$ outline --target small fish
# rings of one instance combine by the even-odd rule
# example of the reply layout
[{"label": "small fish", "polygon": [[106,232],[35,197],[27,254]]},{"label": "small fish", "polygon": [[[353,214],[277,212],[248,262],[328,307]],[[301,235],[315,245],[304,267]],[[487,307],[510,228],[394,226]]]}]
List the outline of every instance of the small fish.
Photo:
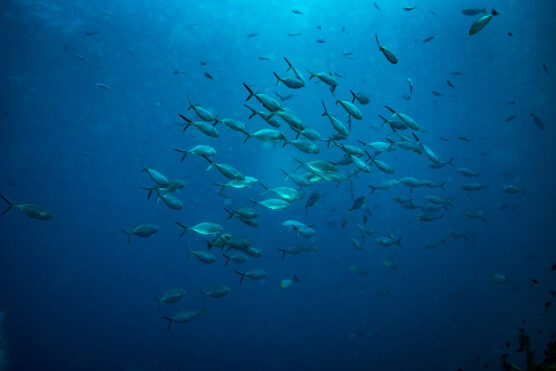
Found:
[{"label": "small fish", "polygon": [[247,35],[247,38],[252,38],[257,36],[260,34],[257,32],[253,33],[251,33]]},{"label": "small fish", "polygon": [[202,66],[204,66],[208,63],[206,61],[199,61]]},{"label": "small fish", "polygon": [[459,76],[465,75],[463,73],[463,72],[456,71],[452,73],[452,75]]},{"label": "small fish", "polygon": [[512,32],[508,32],[508,34],[506,34],[510,37],[513,37],[513,33]]},{"label": "small fish", "polygon": [[259,60],[270,61],[271,59],[269,57],[263,56],[259,56],[258,58]]},{"label": "small fish", "polygon": [[481,8],[483,9],[477,8],[473,8],[469,9],[464,9],[460,12],[463,12],[461,13],[468,16],[472,16],[486,12],[486,8]]},{"label": "small fish", "polygon": [[97,87],[102,89],[109,90],[108,86],[102,83],[97,83],[96,85]]},{"label": "small fish", "polygon": [[516,104],[516,100],[510,100],[512,101],[508,101],[507,104],[514,105]]},{"label": "small fish", "polygon": [[395,64],[399,63],[398,62],[398,58],[396,54],[386,46],[384,45],[380,45],[379,41],[378,36],[379,35],[375,34],[375,37],[377,45],[379,49],[390,63]]},{"label": "small fish", "polygon": [[87,36],[91,36],[96,35],[100,32],[98,30],[94,30],[94,31],[85,32],[86,37]]},{"label": "small fish", "polygon": [[436,96],[443,96],[443,94],[439,92],[435,91],[432,91],[432,94]]},{"label": "small fish", "polygon": [[293,94],[285,95],[287,96],[282,96],[277,92],[274,93],[279,97],[280,101],[286,101],[290,99],[294,96]]},{"label": "small fish", "polygon": [[206,72],[205,71],[204,76],[208,79],[213,80],[213,77],[210,73]]},{"label": "small fish", "polygon": [[539,118],[537,117],[535,113],[531,113],[530,115],[533,119],[535,124],[540,130],[544,130],[545,129],[545,125],[543,121]]},{"label": "small fish", "polygon": [[23,213],[32,218],[42,220],[47,220],[52,218],[53,214],[48,210],[42,206],[37,204],[29,203],[25,203],[17,204],[13,202],[6,197],[0,194],[0,198],[8,204],[8,208],[1,213],[2,216],[12,209],[17,208],[15,209],[20,209]]},{"label": "small fish", "polygon": [[417,8],[416,7],[415,5],[413,6],[409,6],[402,8],[406,11],[411,11]]},{"label": "small fish", "polygon": [[322,39],[318,39],[317,38],[316,43],[322,43],[320,44],[325,43],[326,43],[326,41]]},{"label": "small fish", "polygon": [[453,88],[455,88],[455,85],[449,80],[446,81],[448,85],[449,86]]},{"label": "small fish", "polygon": [[381,10],[381,9],[377,2],[373,2],[375,3],[373,4],[376,9]]},{"label": "small fish", "polygon": [[347,52],[342,54],[345,56],[349,56],[353,55],[353,52]]},{"label": "small fish", "polygon": [[543,62],[542,66],[547,75],[549,74],[548,68],[546,64],[544,63]]},{"label": "small fish", "polygon": [[499,13],[494,9],[492,9],[490,14],[485,15],[480,17],[474,21],[469,30],[469,35],[473,35],[479,32],[480,31],[489,23],[493,16],[497,16]]},{"label": "small fish", "polygon": [[437,35],[436,34],[431,36],[430,36],[424,39],[423,42],[424,43],[430,42],[430,41],[434,39]]},{"label": "small fish", "polygon": [[449,139],[444,137],[443,137],[438,138],[442,141],[447,141],[445,142],[449,141]]},{"label": "small fish", "polygon": [[291,37],[301,36],[303,34],[300,32],[296,32],[298,33],[288,33],[288,36]]},{"label": "small fish", "polygon": [[516,117],[515,113],[514,115],[509,116],[506,120],[507,124],[508,123],[516,118]]},{"label": "small fish", "polygon": [[300,15],[304,15],[304,12],[301,11],[296,9],[293,9],[290,11],[294,14]]}]

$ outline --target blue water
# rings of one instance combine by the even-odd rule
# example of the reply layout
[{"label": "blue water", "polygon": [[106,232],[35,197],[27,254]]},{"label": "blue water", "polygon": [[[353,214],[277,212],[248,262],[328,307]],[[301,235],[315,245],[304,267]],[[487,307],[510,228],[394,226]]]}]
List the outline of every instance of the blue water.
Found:
[{"label": "blue water", "polygon": [[[0,11],[0,126],[0,193],[17,202],[36,202],[54,213],[52,220],[35,220],[14,209],[0,217],[0,297],[8,370],[79,370],[458,370],[495,369],[508,341],[511,361],[524,366],[524,354],[516,354],[515,334],[521,326],[527,329],[538,362],[555,326],[553,306],[544,311],[555,282],[555,216],[554,135],[556,56],[554,45],[556,3],[546,0],[519,2],[418,1],[416,10],[404,11],[405,3],[361,1],[203,1],[97,1],[3,0]],[[214,184],[228,181],[215,169],[206,172],[207,161],[191,154],[182,163],[176,149],[207,143],[217,149],[216,161],[230,164],[271,187],[294,186],[280,171],[298,167],[291,157],[340,161],[344,153],[319,141],[320,154],[314,156],[251,139],[218,124],[219,138],[206,137],[193,127],[184,132],[180,113],[197,120],[186,97],[221,116],[241,119],[249,132],[270,127],[259,118],[248,119],[243,82],[266,94],[296,95],[283,103],[326,139],[335,132],[322,113],[321,99],[344,124],[348,118],[325,84],[309,79],[306,71],[339,73],[336,98],[351,99],[350,90],[365,92],[371,103],[360,106],[364,120],[353,120],[349,144],[382,140],[392,131],[377,115],[390,116],[384,104],[413,117],[420,124],[419,138],[441,158],[480,173],[479,179],[463,177],[452,166],[432,170],[426,157],[399,149],[379,156],[396,170],[389,176],[375,168],[352,179],[354,196],[366,196],[366,208],[372,213],[366,225],[375,234],[366,238],[363,250],[354,249],[350,239],[361,239],[364,210],[354,210],[344,229],[341,222],[352,203],[349,184],[322,183],[305,188],[305,198],[278,212],[261,207],[257,229],[227,218],[223,207],[249,206],[248,198],[263,200],[274,196],[257,185],[245,190],[226,189],[222,198]],[[219,250],[216,263],[205,265],[188,255],[186,247],[204,249],[207,238],[191,231],[181,238],[177,221],[189,226],[208,220],[223,225],[224,231],[246,237],[264,253],[243,265],[225,264]],[[187,186],[175,194],[185,204],[182,211],[171,210],[139,188],[153,184],[141,169],[152,166],[169,177],[187,181]],[[425,195],[453,196],[453,205],[439,221],[417,222],[418,210],[405,210],[391,199],[400,193],[423,205]],[[406,176],[446,183],[445,189],[398,187],[371,193],[367,186]],[[286,75],[285,55],[303,72],[306,86],[298,91],[275,85],[273,71]],[[486,6],[500,12],[480,33],[469,37],[468,28],[478,16],[464,16],[460,9]],[[151,238],[132,237],[130,245],[120,230],[144,222],[157,223],[161,230]],[[173,323],[170,332],[164,318],[186,308],[208,310],[187,324]],[[190,290],[180,302],[159,307],[152,298],[176,286]],[[316,235],[306,240],[280,225],[289,218],[315,226]],[[279,251],[298,240],[318,247],[318,252],[282,257]],[[245,280],[241,286],[234,271],[262,267],[269,275],[262,281]],[[444,238],[447,230],[465,231],[469,240],[451,238],[435,249],[423,248],[424,241]],[[218,284],[232,287],[228,296],[204,302],[200,292]],[[391,65],[377,48],[374,34],[399,57],[399,64]],[[381,247],[374,239],[389,232],[402,238],[402,246]],[[315,190],[326,195],[305,213],[306,198]],[[459,187],[476,180],[489,188],[469,193]],[[486,221],[466,217],[465,210],[483,209]],[[281,290],[280,281],[296,274],[300,282]],[[526,192],[507,195],[501,187],[512,183]],[[545,131],[535,126],[532,111],[545,123]],[[503,273],[508,282],[494,283],[490,277]],[[283,121],[280,128],[292,140],[295,135]],[[407,79],[413,80],[414,93],[409,101]],[[389,259],[398,270],[383,265]],[[339,167],[347,174],[353,165]],[[253,98],[248,103],[263,109]]]}]

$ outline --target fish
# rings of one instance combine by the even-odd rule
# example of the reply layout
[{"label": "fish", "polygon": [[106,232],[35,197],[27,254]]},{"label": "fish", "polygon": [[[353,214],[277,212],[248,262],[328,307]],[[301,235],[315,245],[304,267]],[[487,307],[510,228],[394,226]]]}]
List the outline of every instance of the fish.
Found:
[{"label": "fish", "polygon": [[450,80],[446,80],[446,81],[448,85],[449,86],[453,88],[455,88],[455,86]]},{"label": "fish", "polygon": [[261,60],[266,61],[270,61],[271,59],[271,58],[264,56],[259,56],[258,59]]},{"label": "fish", "polygon": [[451,73],[453,74],[451,75],[460,76],[464,75],[464,73],[462,72],[456,71]]},{"label": "fish", "polygon": [[241,131],[247,136],[244,141],[245,144],[251,137],[256,138],[264,142],[278,142],[283,140],[287,142],[287,139],[282,131],[274,129],[261,129],[251,134],[244,130]]},{"label": "fish", "polygon": [[291,11],[293,14],[300,15],[304,15],[304,12],[301,11],[296,9],[292,9]]},{"label": "fish", "polygon": [[295,274],[292,278],[282,280],[279,287],[283,289],[291,287],[294,283],[299,282],[299,280]]},{"label": "fish", "polygon": [[209,222],[203,222],[196,225],[192,227],[188,227],[178,222],[175,223],[183,229],[180,235],[181,238],[187,231],[193,231],[199,234],[206,235],[219,234],[224,229],[220,225],[215,223]]},{"label": "fish", "polygon": [[225,265],[227,265],[228,264],[230,260],[238,264],[244,264],[249,259],[245,255],[239,252],[231,256],[224,254],[223,255],[226,259]]},{"label": "fish", "polygon": [[506,122],[508,123],[516,118],[516,116],[514,113],[512,116],[511,114],[508,118],[507,116]]},{"label": "fish", "polygon": [[411,11],[417,8],[415,5],[413,6],[407,6],[402,9],[406,11]]},{"label": "fish", "polygon": [[248,90],[249,94],[247,98],[246,97],[246,101],[249,101],[251,97],[255,97],[265,108],[272,112],[278,111],[282,110],[282,107],[280,103],[273,98],[263,93],[255,93],[247,84],[243,83],[241,84]]},{"label": "fish", "polygon": [[353,103],[346,100],[343,100],[337,99],[335,104],[340,104],[348,114],[350,118],[352,117],[357,120],[362,120],[362,114],[358,107],[353,104]]},{"label": "fish", "polygon": [[199,63],[203,66],[207,65],[207,62],[205,61],[201,61],[203,60],[199,61]]},{"label": "fish", "polygon": [[211,122],[215,121],[215,118],[211,111],[199,105],[193,104],[189,98],[190,97],[187,97],[189,106],[188,106],[187,110],[191,110],[192,109],[198,117],[202,120],[207,122]]},{"label": "fish", "polygon": [[[443,163],[430,148],[423,144],[416,135],[415,133],[411,133],[425,154],[428,159],[432,162],[436,164],[443,164]],[[451,160],[447,162],[450,164]]]},{"label": "fish", "polygon": [[212,80],[214,79],[212,75],[210,73],[206,72],[205,71],[204,76],[208,79]]},{"label": "fish", "polygon": [[173,195],[168,193],[161,193],[160,189],[156,187],[157,196],[157,200],[162,199],[166,206],[173,210],[179,210],[183,209],[183,202]]},{"label": "fish", "polygon": [[195,127],[204,134],[210,137],[214,138],[219,136],[220,135],[218,130],[212,125],[205,121],[193,121],[189,119],[181,114],[178,115],[186,122],[183,131],[185,131],[192,125]]},{"label": "fish", "polygon": [[274,210],[279,210],[287,208],[291,205],[291,203],[282,199],[269,199],[262,201],[257,201],[250,199],[248,200],[253,203],[256,207],[256,205],[261,205],[269,209]]},{"label": "fish", "polygon": [[359,197],[353,201],[353,203],[351,207],[348,211],[351,212],[354,210],[355,210],[359,209],[363,207],[366,201],[366,197],[365,196],[361,196]]},{"label": "fish", "polygon": [[486,221],[486,219],[484,213],[481,209],[477,209],[475,210],[465,211],[465,215],[470,218],[473,219],[481,219],[482,221]]},{"label": "fish", "polygon": [[334,116],[327,111],[324,101],[321,100],[324,109],[324,113],[321,114],[321,116],[327,116],[334,129],[335,129],[337,133],[345,137],[349,136],[349,131],[341,121],[340,121]]},{"label": "fish", "polygon": [[317,191],[313,191],[309,196],[307,199],[305,207],[306,213],[307,211],[307,209],[314,206],[318,200],[320,200],[323,196],[323,194],[321,192]]},{"label": "fish", "polygon": [[514,194],[523,193],[524,195],[525,191],[524,188],[513,185],[509,184],[511,185],[505,185],[502,187],[502,191],[509,194]]},{"label": "fish", "polygon": [[370,101],[368,97],[364,94],[360,92],[356,93],[351,90],[350,91],[353,97],[352,102],[353,103],[354,103],[356,99],[360,104],[365,105],[369,103]]},{"label": "fish", "polygon": [[544,63],[542,63],[542,66],[546,74],[548,75],[549,73],[547,65]]},{"label": "fish", "polygon": [[496,283],[503,283],[508,281],[507,277],[505,275],[501,274],[494,274],[491,278],[492,281]]},{"label": "fish", "polygon": [[121,230],[128,235],[128,245],[130,242],[131,236],[134,235],[145,238],[151,237],[152,236],[158,232],[160,228],[158,225],[154,224],[144,223],[142,223],[136,226],[130,231],[123,229]]},{"label": "fish", "polygon": [[231,290],[231,288],[227,286],[221,285],[222,286],[217,286],[213,287],[206,291],[200,290],[200,292],[203,296],[203,299],[206,304],[206,297],[209,296],[215,298],[220,298],[226,296]]},{"label": "fish", "polygon": [[424,247],[429,249],[436,248],[443,244],[446,244],[446,239],[440,239],[442,240],[426,241],[425,240]]},{"label": "fish", "polygon": [[321,43],[320,44],[326,43],[326,41],[322,39],[318,39],[314,41],[317,43]]},{"label": "fish", "polygon": [[96,35],[101,31],[95,30],[94,31],[90,31],[83,33],[87,36],[92,36]]},{"label": "fish", "polygon": [[301,36],[303,34],[300,32],[296,32],[298,33],[288,33],[288,36],[291,37]]},{"label": "fish", "polygon": [[510,100],[512,101],[508,101],[507,104],[514,105],[516,104],[516,100]]},{"label": "fish", "polygon": [[455,137],[459,140],[466,142],[470,142],[470,141],[467,137],[461,136],[457,136],[459,137]]},{"label": "fish", "polygon": [[177,288],[172,288],[174,289],[170,289],[163,294],[162,297],[158,298],[159,297],[153,296],[154,300],[158,302],[158,308],[160,312],[160,305],[161,303],[168,304],[173,304],[177,302],[187,293],[187,289]]},{"label": "fish", "polygon": [[471,16],[483,13],[486,13],[486,8],[466,8],[461,11],[463,15]]},{"label": "fish", "polygon": [[376,238],[376,242],[382,246],[387,247],[389,247],[395,244],[397,244],[400,248],[402,247],[401,242],[402,237],[400,236],[399,238],[395,239],[393,235],[389,232],[387,237],[383,236],[378,237]]},{"label": "fish", "polygon": [[482,16],[476,19],[471,26],[469,30],[469,35],[473,35],[477,33],[483,29],[491,20],[493,16],[497,16],[499,13],[494,9],[492,9],[490,13]]},{"label": "fish", "polygon": [[377,2],[374,2],[373,4],[376,9],[381,10],[381,9]]},{"label": "fish", "polygon": [[240,281],[241,285],[245,277],[247,277],[253,280],[260,280],[264,279],[267,275],[267,274],[264,270],[257,268],[253,268],[245,272],[235,271],[235,273],[241,276]]},{"label": "fish", "polygon": [[432,91],[432,94],[436,96],[443,96],[443,94],[439,92],[435,91]]},{"label": "fish", "polygon": [[53,216],[52,212],[40,205],[32,203],[22,203],[18,204],[12,201],[5,196],[0,194],[1,199],[8,204],[8,208],[4,210],[1,214],[2,215],[6,214],[10,210],[15,208],[21,210],[23,213],[31,218],[41,220],[50,220]]},{"label": "fish", "polygon": [[284,58],[285,61],[288,65],[287,73],[288,72],[291,70],[293,71],[297,79],[303,82],[304,82],[304,79],[302,73],[285,57]]},{"label": "fish", "polygon": [[97,83],[96,85],[97,87],[102,89],[109,90],[108,86],[103,83]]},{"label": "fish", "polygon": [[331,73],[314,73],[308,70],[307,71],[310,75],[309,80],[314,79],[312,78],[316,77],[323,82],[329,86],[332,93],[334,93],[335,90],[338,84],[333,74]]},{"label": "fish", "polygon": [[466,184],[462,184],[461,187],[463,190],[468,191],[479,191],[479,190],[488,188],[488,185],[484,185],[479,183],[468,183]]},{"label": "fish", "polygon": [[458,168],[457,171],[461,174],[467,177],[478,177],[479,175],[480,174],[476,172],[466,168]]},{"label": "fish", "polygon": [[342,54],[345,56],[350,56],[354,54],[353,52],[346,52]]},{"label": "fish", "polygon": [[190,254],[188,257],[188,261],[192,255],[198,259],[200,261],[205,264],[211,264],[216,262],[216,258],[213,254],[208,251],[204,250],[193,250],[186,246]]},{"label": "fish", "polygon": [[379,35],[375,34],[375,38],[377,45],[379,49],[390,63],[395,64],[399,63],[398,62],[398,58],[396,54],[386,46],[384,45],[380,45],[379,41],[378,36]]},{"label": "fish", "polygon": [[437,35],[435,34],[436,35],[432,35],[428,37],[426,37],[423,41],[423,43],[427,43],[433,40]]},{"label": "fish", "polygon": [[285,95],[287,96],[282,96],[277,92],[275,90],[275,93],[278,97],[280,100],[281,101],[286,101],[290,99],[295,96],[293,94]]},{"label": "fish", "polygon": [[530,115],[533,119],[536,126],[541,130],[545,130],[545,125],[543,121],[534,113],[530,113]]},{"label": "fish", "polygon": [[206,313],[206,309],[202,309],[198,310],[184,310],[179,312],[172,317],[164,316],[164,319],[169,321],[168,327],[168,331],[169,331],[173,322],[180,323],[186,323],[188,322],[199,315],[203,313]]},{"label": "fish", "polygon": [[289,88],[294,89],[298,89],[304,87],[305,85],[304,81],[297,78],[298,77],[286,76],[280,77],[279,75],[274,72],[273,73],[277,80],[276,86],[277,85],[281,82]]},{"label": "fish", "polygon": [[247,38],[252,38],[257,36],[260,34],[257,32],[253,33],[251,33],[247,35]]}]

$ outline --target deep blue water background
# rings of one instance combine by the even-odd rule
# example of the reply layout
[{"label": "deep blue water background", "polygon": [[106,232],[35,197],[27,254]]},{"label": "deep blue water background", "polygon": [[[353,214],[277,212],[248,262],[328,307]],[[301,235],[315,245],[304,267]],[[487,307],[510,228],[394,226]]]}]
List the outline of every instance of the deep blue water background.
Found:
[{"label": "deep blue water background", "polygon": [[[414,12],[383,0],[378,11],[370,1],[320,2],[274,1],[163,1],[0,1],[0,115],[0,192],[19,202],[36,202],[50,208],[55,217],[47,222],[32,220],[15,209],[0,218],[0,309],[6,313],[5,328],[11,369],[136,370],[281,369],[470,370],[497,366],[500,351],[525,319],[538,356],[554,329],[554,314],[541,314],[550,296],[529,283],[535,277],[545,288],[554,289],[555,235],[554,116],[556,60],[554,45],[556,3],[549,1],[517,2],[419,1]],[[345,118],[325,85],[308,79],[305,69],[341,73],[336,96],[349,99],[349,89],[366,92],[372,103],[361,108],[365,119],[353,123],[352,138],[379,141],[391,130],[380,126],[385,104],[412,115],[424,130],[419,136],[444,160],[454,156],[456,165],[477,171],[488,188],[468,196],[459,186],[470,181],[451,168],[428,169],[426,158],[400,150],[380,156],[397,171],[392,177],[375,170],[354,180],[355,196],[365,195],[373,214],[367,225],[378,235],[402,235],[403,248],[380,246],[368,237],[364,251],[353,250],[350,240],[360,236],[356,226],[364,214],[357,210],[344,230],[339,224],[352,202],[348,185],[320,184],[310,188],[327,194],[306,216],[302,199],[283,211],[260,210],[260,227],[252,229],[235,220],[225,222],[224,205],[243,206],[249,197],[262,200],[261,188],[226,191],[227,199],[219,197],[213,183],[225,180],[216,170],[205,172],[206,161],[191,154],[183,163],[173,149],[204,143],[216,147],[216,161],[226,162],[272,186],[288,185],[279,169],[295,169],[291,156],[312,159],[290,147],[275,149],[254,139],[243,145],[244,136],[219,125],[220,138],[207,138],[193,128],[183,133],[178,113],[186,113],[187,96],[221,116],[241,118],[250,131],[268,127],[260,118],[248,119],[243,81],[271,94],[276,87],[272,72],[285,73],[284,55],[305,73],[306,87],[296,92],[279,85],[278,92],[296,96],[285,103],[325,138],[334,133],[327,119],[320,117],[323,98],[332,114]],[[226,231],[248,237],[265,255],[238,268],[263,267],[268,273],[266,280],[239,282],[234,263],[205,265],[194,259],[188,261],[185,246],[204,248],[205,238],[190,232],[180,239],[176,220],[190,226],[205,220],[222,224]],[[454,207],[441,220],[427,224],[415,221],[416,211],[402,209],[390,199],[396,194],[411,195],[404,186],[370,195],[367,185],[407,175],[447,183],[446,190],[417,189],[413,197],[420,202],[425,194],[453,195]],[[142,167],[152,166],[189,184],[177,194],[187,207],[177,212],[146,198],[140,187],[151,184]],[[278,249],[296,241],[295,235],[279,224],[288,218],[315,224],[317,234],[310,240],[320,251],[281,259]],[[199,290],[219,284],[231,286],[231,294],[219,300],[207,300],[207,313],[168,332],[163,316],[204,306]],[[463,7],[495,7],[501,14],[475,36],[466,35],[473,18],[460,14]],[[130,245],[119,228],[152,221],[162,229],[151,239],[133,238]],[[152,297],[176,286],[190,289],[180,303],[158,309]],[[449,228],[469,233],[471,241],[453,240],[435,250],[424,249],[424,240],[441,238]],[[376,48],[374,34],[398,53],[399,64],[391,66]],[[321,143],[319,159],[339,160],[343,154]],[[279,281],[296,273],[302,282],[287,290],[279,289]],[[488,221],[470,220],[463,211],[483,207]],[[500,190],[506,183],[525,187],[526,194],[508,195]],[[496,284],[489,279],[495,272],[508,276],[506,284]],[[416,89],[411,100],[404,100],[409,76]],[[544,120],[547,130],[535,128],[530,112]],[[368,272],[366,278],[347,269],[354,264]],[[395,272],[381,263],[389,258],[400,268]],[[421,41],[434,33],[439,35],[428,44]],[[347,335],[358,332],[365,336],[350,340]],[[301,37],[287,37],[288,32],[303,32]],[[342,55],[353,50],[353,59]],[[282,124],[289,138],[294,134]]]}]

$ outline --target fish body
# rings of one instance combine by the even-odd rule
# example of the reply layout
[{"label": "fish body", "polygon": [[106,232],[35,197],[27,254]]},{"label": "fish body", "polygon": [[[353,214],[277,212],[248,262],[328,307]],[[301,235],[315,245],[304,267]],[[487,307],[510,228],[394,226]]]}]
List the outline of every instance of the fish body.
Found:
[{"label": "fish body", "polygon": [[203,313],[207,313],[206,312],[205,308],[200,310],[184,310],[177,313],[177,314],[172,317],[165,316],[164,319],[169,321],[168,330],[169,331],[173,322],[180,323],[186,323],[190,321],[194,318]]},{"label": "fish body", "polygon": [[492,17],[498,15],[498,12],[494,9],[492,9],[491,13],[482,16],[476,19],[471,26],[469,30],[469,35],[473,35],[479,32],[480,31],[491,21]]},{"label": "fish body", "polygon": [[336,117],[331,114],[329,114],[323,101],[321,101],[322,104],[324,109],[324,113],[320,115],[323,116],[327,116],[334,129],[338,132],[337,133],[345,137],[349,136],[349,131],[342,122],[337,119]]},{"label": "fish body", "polygon": [[147,238],[152,236],[159,231],[160,227],[155,224],[143,223],[136,226],[130,231],[128,231],[124,229],[121,230],[128,235],[128,244],[130,241],[131,235],[135,235],[140,237]]},{"label": "fish body", "polygon": [[191,255],[195,257],[200,261],[205,264],[211,264],[217,261],[215,255],[205,250],[193,250],[188,247],[187,248],[188,250],[191,257]]},{"label": "fish body", "polygon": [[178,222],[176,224],[181,227],[183,231],[180,236],[180,237],[184,235],[187,231],[193,231],[199,234],[204,235],[211,235],[220,233],[224,228],[218,224],[210,222],[203,222],[196,225],[192,227],[188,227]]},{"label": "fish body", "polygon": [[362,120],[362,114],[360,110],[353,103],[346,100],[338,100],[340,99],[336,100],[336,104],[340,104],[349,115],[349,116],[354,118],[358,120]]},{"label": "fish body", "polygon": [[213,114],[207,109],[199,105],[195,105],[191,103],[191,102],[188,97],[188,99],[189,105],[188,110],[193,109],[193,110],[198,117],[202,120],[208,122],[213,122],[215,119]]},{"label": "fish body", "polygon": [[260,280],[264,279],[267,275],[267,274],[264,270],[256,268],[254,268],[245,272],[235,271],[235,273],[241,276],[240,281],[241,285],[245,277],[247,277],[253,280]]},{"label": "fish body", "polygon": [[53,214],[48,210],[42,206],[37,204],[31,203],[23,203],[17,204],[13,202],[6,197],[0,194],[0,198],[1,198],[8,204],[8,208],[3,211],[1,215],[5,214],[12,209],[16,208],[22,211],[26,215],[34,219],[43,220],[47,220],[52,218]]},{"label": "fish body", "polygon": [[259,204],[269,209],[274,210],[281,210],[287,208],[291,205],[290,202],[286,201],[282,199],[269,199],[262,201],[255,201],[250,199],[251,202],[255,205],[259,205]]}]

